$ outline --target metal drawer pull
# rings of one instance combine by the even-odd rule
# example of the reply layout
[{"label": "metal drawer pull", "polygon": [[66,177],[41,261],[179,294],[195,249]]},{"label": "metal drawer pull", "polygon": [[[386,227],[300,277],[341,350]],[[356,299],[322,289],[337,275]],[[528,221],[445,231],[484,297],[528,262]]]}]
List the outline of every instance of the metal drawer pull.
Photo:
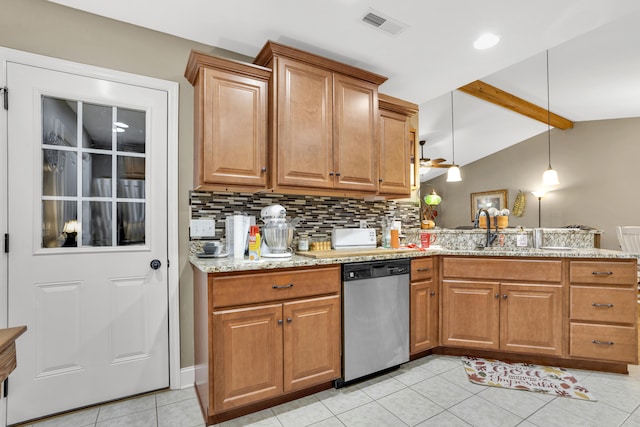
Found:
[{"label": "metal drawer pull", "polygon": [[594,271],[593,270],[592,275],[611,275],[614,273],[610,271]]},{"label": "metal drawer pull", "polygon": [[283,320],[282,319],[278,319],[277,323],[279,324],[277,325],[282,325],[283,324]]},{"label": "metal drawer pull", "polygon": [[495,298],[499,298],[500,296],[499,292],[498,294],[497,292],[495,295]]},{"label": "metal drawer pull", "polygon": [[428,271],[432,268],[428,267],[423,267],[425,268],[417,268],[417,271],[421,272],[424,271]]},{"label": "metal drawer pull", "polygon": [[436,292],[435,291],[431,291],[430,294],[431,296],[435,296],[436,294]]},{"label": "metal drawer pull", "polygon": [[292,283],[290,283],[286,285],[274,285],[273,284],[272,289],[285,289],[293,287],[295,285]]},{"label": "metal drawer pull", "polygon": [[612,304],[593,303],[592,303],[592,306],[597,307],[606,307],[611,308],[615,306]]},{"label": "metal drawer pull", "polygon": [[287,318],[287,323],[291,323],[292,322],[292,318],[288,317],[290,318]]},{"label": "metal drawer pull", "polygon": [[595,340],[596,339],[592,340],[592,343],[600,345],[607,345],[611,346],[614,345],[614,342],[608,341],[603,341]]}]

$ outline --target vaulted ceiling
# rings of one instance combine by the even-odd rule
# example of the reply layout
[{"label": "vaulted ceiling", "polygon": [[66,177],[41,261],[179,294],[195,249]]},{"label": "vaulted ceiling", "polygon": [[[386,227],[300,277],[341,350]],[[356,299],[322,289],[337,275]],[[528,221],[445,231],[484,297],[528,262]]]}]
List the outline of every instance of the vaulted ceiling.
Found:
[{"label": "vaulted ceiling", "polygon": [[[244,0],[222,1],[200,0],[49,0],[67,6],[248,55],[254,57],[268,39],[300,48],[387,76],[389,80],[381,86],[381,92],[420,104],[420,139],[426,139],[425,156],[451,158],[451,112],[450,91],[479,79],[544,108],[548,101],[553,112],[573,121],[578,121],[640,116],[640,3],[636,0],[540,0],[534,1],[494,0],[420,1],[398,0]],[[454,97],[456,163],[464,165],[545,131],[547,125],[456,90]],[[398,34],[392,35],[363,22],[362,18],[372,10],[402,28]],[[502,37],[497,47],[481,51],[473,49],[472,43],[481,34],[490,31]],[[546,49],[549,53],[549,101],[546,84]],[[421,179],[429,179],[446,170],[435,169]]]}]

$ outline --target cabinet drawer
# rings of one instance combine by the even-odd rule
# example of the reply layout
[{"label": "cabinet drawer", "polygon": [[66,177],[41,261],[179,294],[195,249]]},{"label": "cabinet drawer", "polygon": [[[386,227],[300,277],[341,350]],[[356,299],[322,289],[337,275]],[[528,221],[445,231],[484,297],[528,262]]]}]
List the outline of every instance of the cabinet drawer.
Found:
[{"label": "cabinet drawer", "polygon": [[570,266],[570,281],[573,283],[598,284],[613,284],[634,286],[637,281],[637,263],[631,259],[630,262],[610,262],[588,261],[571,261]]},{"label": "cabinet drawer", "polygon": [[636,318],[637,302],[637,298],[635,289],[623,288],[608,288],[592,286],[571,286],[570,295],[570,311],[572,320],[624,323],[634,324]]},{"label": "cabinet drawer", "polygon": [[216,308],[290,299],[324,294],[339,293],[341,284],[340,266],[332,266],[327,268],[318,268],[303,270],[294,270],[283,272],[255,272],[221,277],[211,276],[210,280],[211,292],[211,307]]},{"label": "cabinet drawer", "polygon": [[430,256],[426,258],[417,258],[411,260],[411,281],[419,281],[424,279],[428,279],[432,278],[433,274],[433,260]]},{"label": "cabinet drawer", "polygon": [[636,364],[638,351],[636,330],[634,327],[572,323],[570,329],[570,355],[574,357],[579,357],[609,361],[624,362]]},{"label": "cabinet drawer", "polygon": [[498,280],[525,280],[535,282],[560,282],[562,277],[562,260],[526,260],[504,259],[476,258],[443,258],[443,276],[447,278],[458,278]]}]

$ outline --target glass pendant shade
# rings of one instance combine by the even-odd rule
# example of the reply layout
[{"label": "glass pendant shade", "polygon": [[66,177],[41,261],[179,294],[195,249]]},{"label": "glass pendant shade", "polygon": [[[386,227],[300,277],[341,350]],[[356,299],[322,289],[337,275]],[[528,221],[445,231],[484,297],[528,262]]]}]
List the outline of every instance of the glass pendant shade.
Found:
[{"label": "glass pendant shade", "polygon": [[556,171],[549,166],[549,167],[543,174],[543,185],[546,186],[551,186],[558,185],[559,183],[558,175]]},{"label": "glass pendant shade", "polygon": [[446,181],[449,182],[459,182],[461,181],[461,177],[460,170],[458,166],[453,166],[448,169],[447,177]]},{"label": "glass pendant shade", "polygon": [[439,205],[442,199],[436,192],[434,188],[432,192],[432,193],[426,196],[425,195],[424,201],[426,205],[433,206]]}]

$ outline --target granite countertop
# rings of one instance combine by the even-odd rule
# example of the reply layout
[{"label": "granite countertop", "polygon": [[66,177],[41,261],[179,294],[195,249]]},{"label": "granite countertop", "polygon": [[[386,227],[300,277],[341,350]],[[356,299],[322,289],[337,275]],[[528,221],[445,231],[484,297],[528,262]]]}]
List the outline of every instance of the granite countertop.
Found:
[{"label": "granite countertop", "polygon": [[483,256],[501,257],[570,258],[583,258],[624,259],[637,258],[638,255],[612,250],[589,248],[579,248],[568,250],[548,250],[529,248],[498,247],[480,250],[472,249],[457,249],[431,248],[426,250],[400,249],[395,253],[386,253],[378,255],[372,255],[326,258],[312,258],[295,254],[290,259],[278,260],[263,258],[259,261],[250,261],[246,259],[219,258],[215,259],[198,258],[195,254],[190,256],[190,262],[202,272],[209,273],[261,270],[347,263],[378,260],[431,256],[436,255]]}]

